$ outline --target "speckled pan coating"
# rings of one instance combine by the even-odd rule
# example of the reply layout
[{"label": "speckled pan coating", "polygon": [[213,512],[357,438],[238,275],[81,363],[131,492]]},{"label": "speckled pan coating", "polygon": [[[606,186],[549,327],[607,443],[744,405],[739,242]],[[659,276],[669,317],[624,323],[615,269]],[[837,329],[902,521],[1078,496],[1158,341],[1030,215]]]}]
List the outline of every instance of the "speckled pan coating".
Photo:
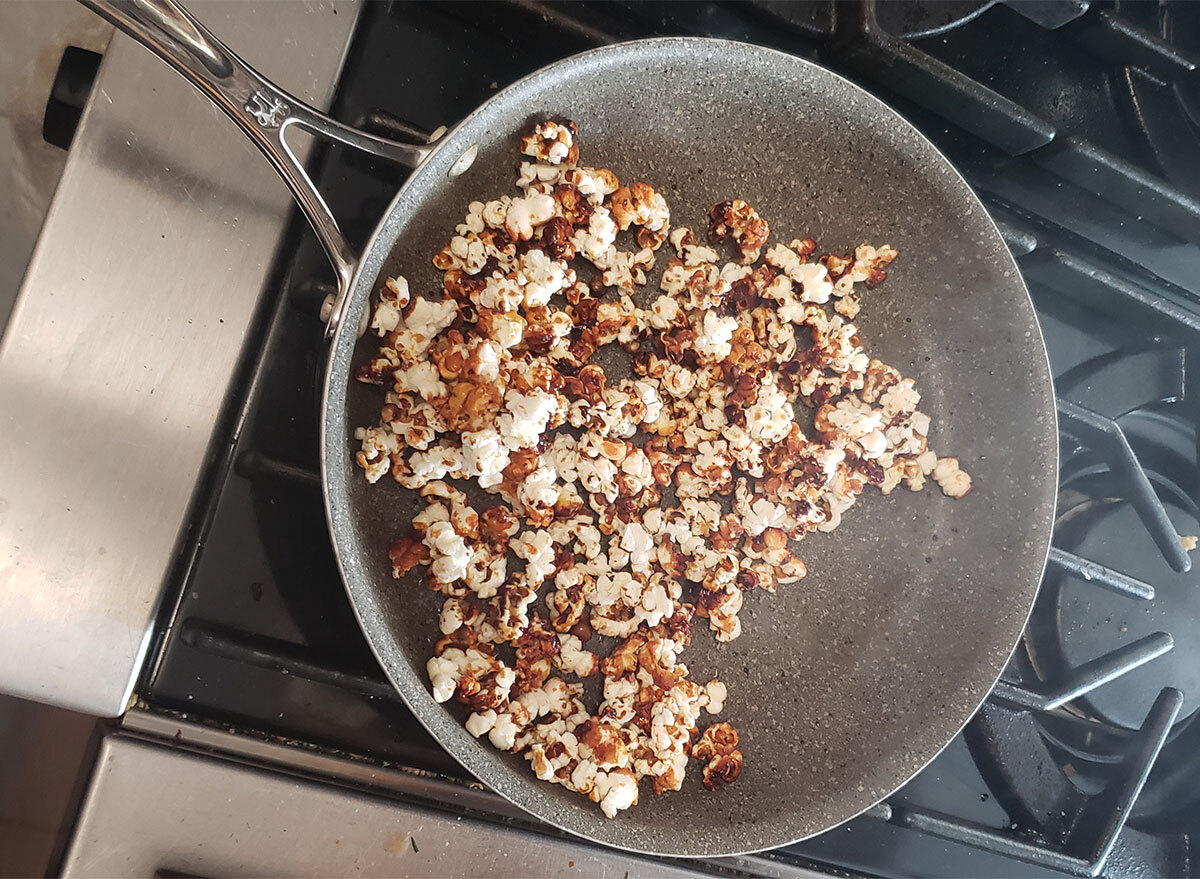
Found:
[{"label": "speckled pan coating", "polygon": [[[827,69],[772,50],[726,41],[687,38],[644,41],[604,48],[561,61],[500,92],[452,132],[397,196],[368,248],[346,319],[334,340],[327,386],[323,456],[328,513],[347,588],[364,631],[388,676],[431,733],[480,780],[541,819],[575,833],[625,849],[673,855],[724,855],[775,847],[834,827],[885,797],[918,771],[954,737],[993,686],[1024,626],[1043,570],[1054,512],[1057,462],[1056,419],[1046,353],[1029,296],[1001,236],[963,179],[925,138],[886,105]],[[379,392],[347,378],[376,342],[353,333],[384,273],[404,273],[417,293],[440,290],[440,275],[429,263],[471,200],[512,190],[520,132],[542,117],[570,117],[580,123],[583,162],[611,167],[623,179],[646,179],[666,194],[674,223],[703,227],[705,211],[714,201],[742,196],[758,207],[780,237],[813,236],[824,250],[846,251],[862,241],[893,244],[901,251],[884,288],[869,295],[859,323],[868,351],[915,378],[935,427],[930,442],[940,452],[957,454],[974,477],[975,491],[963,501],[899,490],[887,499],[869,489],[836,534],[810,536],[801,547],[810,575],[799,585],[747,596],[742,638],[719,647],[701,622],[684,658],[697,681],[719,673],[731,693],[723,716],[739,727],[746,759],[741,779],[717,794],[703,790],[694,771],[681,792],[656,797],[643,785],[641,805],[609,821],[584,797],[535,780],[524,760],[477,741],[464,730],[459,705],[433,702],[425,675],[440,597],[419,585],[392,580],[386,550],[422,505],[388,479],[369,487],[353,463],[353,427],[376,422]],[[470,144],[479,144],[479,158],[465,175],[451,182],[445,172]]]}]

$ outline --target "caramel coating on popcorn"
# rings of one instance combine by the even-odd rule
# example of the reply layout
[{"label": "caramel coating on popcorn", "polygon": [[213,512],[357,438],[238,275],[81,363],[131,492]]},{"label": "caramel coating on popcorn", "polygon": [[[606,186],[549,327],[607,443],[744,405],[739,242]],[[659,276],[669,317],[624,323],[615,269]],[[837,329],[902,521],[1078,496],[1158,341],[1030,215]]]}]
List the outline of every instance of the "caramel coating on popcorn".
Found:
[{"label": "caramel coating on popcorn", "polygon": [[[701,712],[720,713],[731,695],[721,680],[695,683],[681,658],[699,618],[721,643],[742,634],[739,611],[755,592],[791,587],[808,573],[795,545],[810,531],[832,531],[869,484],[888,494],[902,483],[916,492],[931,478],[947,496],[962,497],[973,484],[956,457],[940,457],[928,447],[930,424],[913,381],[868,354],[854,321],[869,290],[884,281],[896,250],[863,244],[847,254],[821,254],[811,237],[769,244],[770,224],[741,198],[719,202],[709,211],[709,239],[734,243],[740,260],[726,263],[687,227],[673,227],[666,198],[645,181],[623,184],[611,170],[579,166],[579,129],[573,122],[546,120],[522,139],[518,194],[474,202],[433,264],[443,272],[443,297],[414,295],[404,277],[387,278],[370,322],[380,348],[356,375],[386,395],[378,424],[356,430],[357,461],[369,483],[387,476],[420,493],[427,505],[389,550],[395,578],[423,566],[427,586],[444,595],[435,650],[426,666],[434,699],[464,704],[470,733],[525,756],[536,776],[589,797],[609,818],[639,802],[639,781],[648,778],[655,795],[680,789],[691,758],[699,762],[702,784],[711,790],[737,779],[744,763],[736,729],[724,721],[699,732]],[[626,376],[592,359],[606,349],[623,349],[633,368]],[[601,678],[603,698],[594,709],[584,705],[582,678]],[[656,265],[662,268],[658,295],[638,294]],[[463,488],[494,499],[474,508]]]}]

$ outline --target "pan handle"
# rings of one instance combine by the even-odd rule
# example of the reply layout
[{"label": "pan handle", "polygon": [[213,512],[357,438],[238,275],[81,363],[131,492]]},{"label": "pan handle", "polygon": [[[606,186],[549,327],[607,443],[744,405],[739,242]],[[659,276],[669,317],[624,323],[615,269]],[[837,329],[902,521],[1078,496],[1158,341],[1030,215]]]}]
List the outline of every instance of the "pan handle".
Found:
[{"label": "pan handle", "polygon": [[342,317],[359,258],[350,248],[326,202],[288,144],[285,135],[292,126],[415,169],[432,150],[433,146],[404,144],[371,135],[345,125],[303,103],[275,85],[244,62],[174,0],[81,0],[82,3],[165,61],[211,101],[223,110],[263,153],[290,190],[326,252],[336,273],[338,292],[326,314],[326,338],[331,337]]}]

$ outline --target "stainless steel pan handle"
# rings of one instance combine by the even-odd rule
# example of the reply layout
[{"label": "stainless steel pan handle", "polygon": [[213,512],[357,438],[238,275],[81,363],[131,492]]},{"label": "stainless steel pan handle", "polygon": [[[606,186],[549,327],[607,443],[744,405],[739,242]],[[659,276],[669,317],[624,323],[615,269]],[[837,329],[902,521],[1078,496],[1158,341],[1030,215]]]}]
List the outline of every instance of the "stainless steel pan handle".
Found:
[{"label": "stainless steel pan handle", "polygon": [[359,257],[351,250],[326,202],[287,143],[286,133],[292,126],[413,168],[422,163],[433,147],[399,143],[365,133],[345,125],[303,103],[262,76],[227,47],[174,0],[81,0],[84,4],[165,61],[236,122],[269,161],[291,191],[329,257],[337,277],[338,293],[328,311],[325,336],[331,337],[342,317]]}]

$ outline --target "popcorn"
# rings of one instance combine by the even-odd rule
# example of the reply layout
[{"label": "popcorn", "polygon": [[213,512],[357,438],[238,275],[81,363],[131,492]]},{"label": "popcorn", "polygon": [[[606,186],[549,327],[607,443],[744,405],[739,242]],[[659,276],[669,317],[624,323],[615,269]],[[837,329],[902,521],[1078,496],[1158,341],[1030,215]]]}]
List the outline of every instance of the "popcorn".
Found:
[{"label": "popcorn", "polygon": [[562,124],[551,121],[545,121],[535,126],[534,130],[521,141],[522,153],[550,165],[556,165],[566,162],[574,164],[578,159],[578,146],[574,143],[575,125],[571,122]]},{"label": "popcorn", "polygon": [[578,252],[600,268],[610,266],[615,254],[614,246],[618,229],[607,208],[599,207],[592,212],[587,227],[576,231],[571,239]]},{"label": "popcorn", "polygon": [[715,240],[733,239],[741,252],[743,264],[748,265],[757,261],[770,232],[767,222],[761,218],[751,206],[741,199],[736,199],[714,205],[710,211],[709,235]]},{"label": "popcorn", "polygon": [[464,581],[468,589],[481,599],[487,599],[496,595],[507,579],[507,558],[502,554],[495,554],[482,547],[476,547],[465,574]]},{"label": "popcorn", "polygon": [[692,752],[696,759],[708,762],[702,773],[704,786],[713,791],[723,782],[732,782],[739,777],[744,755],[737,748],[739,738],[736,730],[727,723],[721,722],[708,727],[693,747]]},{"label": "popcorn", "polygon": [[391,455],[400,453],[400,445],[398,439],[393,432],[384,427],[356,428],[355,436],[362,444],[361,449],[356,455],[356,461],[363,470],[368,483],[374,483],[388,473],[391,467]]},{"label": "popcorn", "polygon": [[709,311],[703,317],[696,327],[695,351],[703,358],[713,361],[719,361],[729,356],[733,332],[738,326],[737,319],[730,317],[723,317]]},{"label": "popcorn", "polygon": [[609,201],[613,215],[620,229],[625,231],[632,224],[638,225],[650,232],[664,231],[669,223],[669,211],[665,199],[648,184],[643,182],[638,182],[631,187],[619,186],[611,195]]},{"label": "popcorn", "polygon": [[652,327],[660,330],[668,328],[678,321],[682,311],[677,300],[669,295],[660,295],[652,304],[647,320]]},{"label": "popcorn", "polygon": [[505,398],[505,405],[507,413],[500,416],[497,422],[505,444],[511,449],[516,450],[533,446],[539,441],[550,420],[558,409],[558,401],[555,396],[541,391],[534,391],[529,394],[523,394],[518,391],[509,391]]},{"label": "popcorn", "polygon": [[440,258],[436,264],[439,268],[459,268],[472,275],[478,273],[486,263],[488,256],[486,245],[476,232],[470,232],[454,237],[448,246],[439,254]]},{"label": "popcorn", "polygon": [[521,730],[511,714],[505,714],[497,717],[488,732],[489,740],[493,746],[501,750],[512,750],[515,746],[515,741]]},{"label": "popcorn", "polygon": [[506,356],[509,350],[521,344],[524,334],[526,322],[519,314],[511,313],[489,312],[485,311],[480,314],[480,319],[477,325],[478,329],[501,349],[501,357]]},{"label": "popcorn", "polygon": [[451,583],[465,577],[471,554],[461,536],[456,533],[449,522],[438,522],[429,527],[426,532],[423,541],[430,550],[433,559],[431,569],[436,580],[441,583]]},{"label": "popcorn", "polygon": [[529,241],[533,236],[535,227],[541,226],[554,216],[555,202],[551,196],[539,193],[533,193],[523,198],[514,199],[508,207],[504,223],[507,234],[514,241]]},{"label": "popcorn", "polygon": [[947,497],[960,498],[967,494],[972,489],[972,481],[970,476],[961,469],[957,458],[939,458],[933,470],[933,478]]},{"label": "popcorn", "polygon": [[554,506],[559,496],[557,485],[556,476],[552,468],[544,466],[539,466],[522,480],[517,491],[517,497],[525,507],[527,515],[532,515],[532,510],[549,508]]},{"label": "popcorn", "polygon": [[502,474],[510,459],[509,450],[498,430],[494,428],[486,428],[478,431],[463,433],[461,437],[463,461],[463,473],[468,478],[476,478],[481,488],[490,488],[499,484],[502,480]]},{"label": "popcorn", "polygon": [[598,667],[598,660],[595,654],[583,649],[581,640],[576,635],[566,634],[561,639],[561,649],[555,661],[558,668],[581,677],[586,677],[596,674]]},{"label": "popcorn", "polygon": [[600,807],[607,817],[612,818],[621,810],[629,808],[638,802],[638,789],[635,775],[628,770],[617,770],[597,777],[595,789]]},{"label": "popcorn", "polygon": [[678,364],[668,366],[661,380],[661,388],[672,396],[678,399],[686,398],[691,392],[695,386],[696,378],[694,372]]},{"label": "popcorn", "polygon": [[510,277],[496,272],[488,278],[482,291],[472,297],[472,301],[479,307],[505,313],[513,311],[521,305],[525,297],[525,291],[517,277]]},{"label": "popcorn", "polygon": [[801,286],[798,302],[821,304],[828,302],[831,295],[835,292],[833,283],[829,281],[827,268],[823,264],[806,262],[805,258],[811,250],[804,241],[792,241],[790,247],[780,244],[772,246],[766,253],[766,260],[768,264],[784,273],[776,278],[765,294],[779,300],[783,306],[788,303],[783,298],[785,289],[792,296],[792,281]]},{"label": "popcorn", "polygon": [[639,522],[631,522],[626,526],[621,538],[620,548],[628,552],[630,557],[630,566],[635,573],[649,573],[651,560],[654,556],[655,546],[650,536]]},{"label": "popcorn", "polygon": [[520,165],[517,186],[528,194],[531,191],[550,193],[554,184],[559,182],[563,179],[564,169],[557,165],[523,162]]},{"label": "popcorn", "polygon": [[[388,474],[427,502],[387,553],[397,580],[423,566],[427,585],[444,596],[427,670],[434,699],[463,703],[469,734],[526,757],[535,776],[589,797],[609,818],[637,804],[643,778],[657,795],[681,789],[691,759],[699,760],[703,785],[713,790],[738,778],[743,761],[737,731],[726,722],[699,729],[700,712],[722,713],[730,695],[723,681],[694,682],[680,656],[692,637],[693,616],[708,621],[704,637],[727,643],[741,634],[740,610],[758,588],[772,593],[807,576],[794,544],[809,531],[832,531],[870,484],[887,494],[902,484],[915,491],[932,478],[951,498],[968,494],[972,481],[955,457],[938,457],[928,443],[931,424],[913,380],[867,354],[853,320],[897,253],[863,243],[850,254],[819,256],[812,238],[768,245],[769,225],[745,200],[722,201],[709,211],[709,238],[737,245],[739,261],[725,262],[688,227],[672,227],[666,198],[643,181],[624,186],[610,170],[581,167],[575,123],[545,121],[523,139],[517,194],[473,202],[433,264],[443,272],[443,299],[414,295],[403,275],[386,279],[370,322],[380,346],[356,375],[386,395],[378,424],[355,430],[356,461],[370,483]],[[673,248],[653,296],[634,299],[667,240]],[[460,486],[445,480],[463,480],[498,497],[478,513]],[[582,679],[601,674],[603,698],[594,709],[584,704]],[[798,402],[813,412],[812,429],[797,414]],[[608,355],[632,357],[632,375]]]},{"label": "popcorn", "polygon": [[727,686],[715,678],[705,685],[705,690],[707,698],[706,710],[712,714],[720,713],[723,709],[725,700],[727,699]]},{"label": "popcorn", "polygon": [[534,249],[527,252],[521,260],[521,270],[526,280],[524,288],[524,304],[530,308],[547,304],[552,296],[575,282],[575,273],[567,267],[566,263],[559,260],[550,260],[542,250]]},{"label": "popcorn", "polygon": [[607,169],[597,169],[584,167],[571,170],[564,175],[567,182],[575,186],[579,193],[585,196],[592,205],[601,205],[606,197],[615,191],[619,185],[619,181],[614,173]]},{"label": "popcorn", "polygon": [[370,327],[381,337],[397,329],[402,320],[402,311],[410,302],[409,284],[403,276],[386,278],[384,289],[380,291],[379,301],[371,322]]},{"label": "popcorn", "polygon": [[771,527],[785,527],[790,519],[785,507],[760,497],[753,501],[743,518],[743,522],[747,535],[756,536]]},{"label": "popcorn", "polygon": [[426,351],[433,338],[450,325],[458,314],[458,305],[450,300],[432,302],[419,296],[412,300],[410,309],[403,321],[403,327],[397,331],[397,345],[412,357],[418,357]]},{"label": "popcorn", "polygon": [[406,460],[393,461],[392,476],[406,488],[418,489],[433,481],[442,479],[449,474],[461,472],[462,466],[461,447],[456,447],[444,441],[424,451],[417,451]]},{"label": "popcorn", "polygon": [[439,702],[445,702],[457,693],[461,701],[472,706],[478,706],[476,710],[487,710],[485,703],[505,704],[508,700],[508,695],[515,680],[515,672],[495,658],[475,648],[461,649],[449,646],[427,662],[427,671],[432,683],[434,699]]},{"label": "popcorn", "polygon": [[395,375],[397,383],[419,394],[424,400],[429,401],[435,398],[445,396],[448,392],[447,385],[440,380],[438,369],[434,364],[424,360],[415,364],[407,370],[397,370]]},{"label": "popcorn", "polygon": [[554,546],[550,533],[543,529],[519,535],[510,547],[519,558],[526,560],[526,578],[529,583],[536,586],[541,583],[554,571]]}]

